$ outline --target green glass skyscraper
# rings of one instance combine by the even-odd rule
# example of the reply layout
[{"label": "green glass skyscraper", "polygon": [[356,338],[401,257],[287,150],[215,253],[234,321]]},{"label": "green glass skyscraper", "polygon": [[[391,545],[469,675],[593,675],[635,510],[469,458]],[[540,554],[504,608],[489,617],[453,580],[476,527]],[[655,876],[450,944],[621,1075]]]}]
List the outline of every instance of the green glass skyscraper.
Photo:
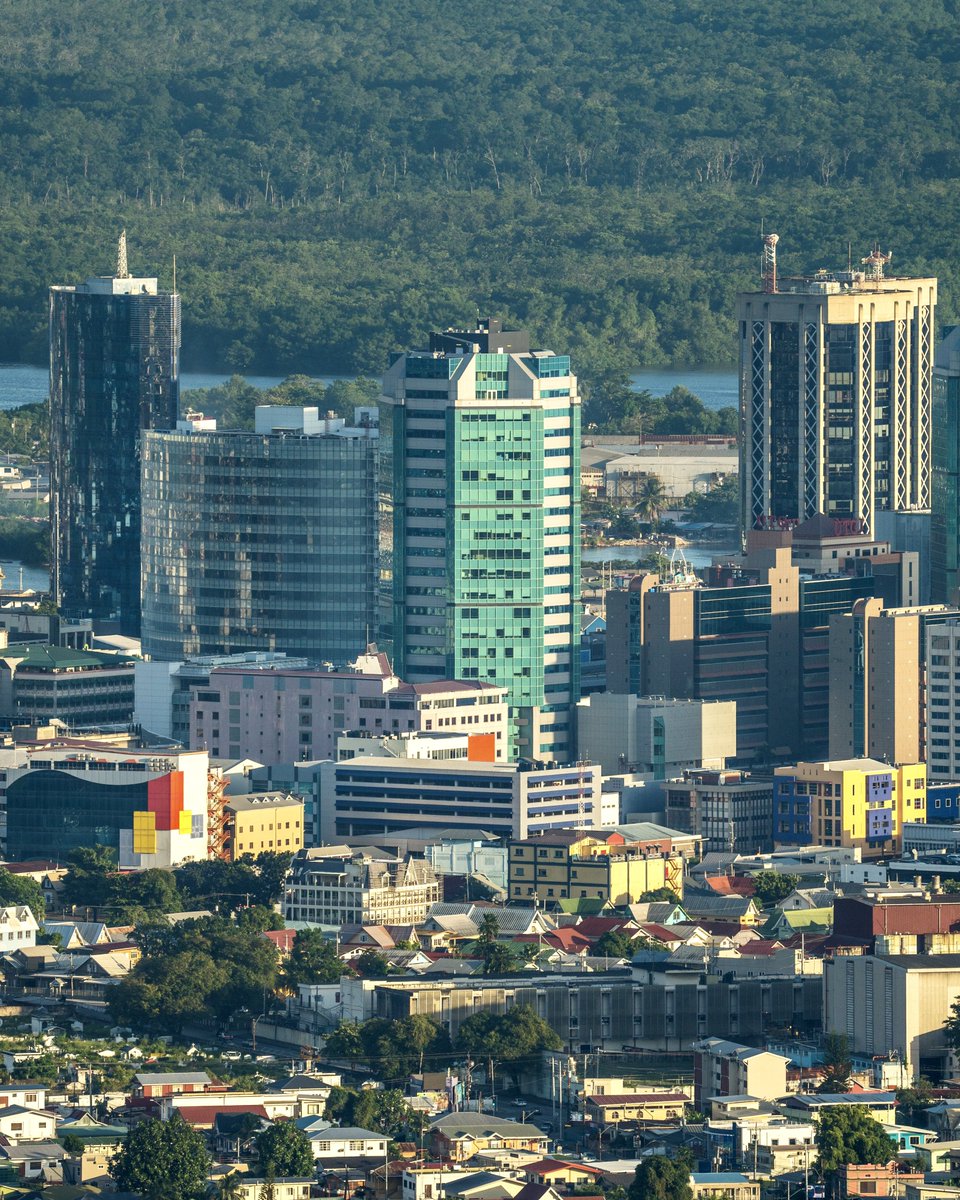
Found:
[{"label": "green glass skyscraper", "polygon": [[571,707],[579,699],[580,471],[580,399],[568,356],[529,348],[529,336],[489,319],[473,330],[449,330],[431,335],[430,350],[399,354],[384,377],[381,418],[382,486],[381,564],[386,612],[384,630],[392,644],[397,672],[412,683],[446,678],[473,679],[508,687],[517,753],[526,758],[568,761],[572,754]]}]

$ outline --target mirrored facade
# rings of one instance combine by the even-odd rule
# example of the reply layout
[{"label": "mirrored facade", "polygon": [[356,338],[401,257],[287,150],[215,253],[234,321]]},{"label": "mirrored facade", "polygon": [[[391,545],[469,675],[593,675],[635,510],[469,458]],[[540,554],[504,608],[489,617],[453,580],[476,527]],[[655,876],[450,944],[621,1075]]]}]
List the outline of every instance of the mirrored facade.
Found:
[{"label": "mirrored facade", "polygon": [[136,637],[140,626],[140,437],[146,429],[173,429],[177,418],[179,389],[180,301],[176,294],[159,292],[156,278],[96,277],[76,287],[51,288],[49,314],[51,401],[50,417],[52,562],[52,588],[55,601],[66,615],[114,622],[119,630]]},{"label": "mirrored facade", "polygon": [[291,429],[265,433],[179,430],[145,435],[143,458],[143,651],[156,659],[179,660],[186,656],[259,651],[281,651],[340,666],[353,659],[376,634],[376,427],[308,435]]}]

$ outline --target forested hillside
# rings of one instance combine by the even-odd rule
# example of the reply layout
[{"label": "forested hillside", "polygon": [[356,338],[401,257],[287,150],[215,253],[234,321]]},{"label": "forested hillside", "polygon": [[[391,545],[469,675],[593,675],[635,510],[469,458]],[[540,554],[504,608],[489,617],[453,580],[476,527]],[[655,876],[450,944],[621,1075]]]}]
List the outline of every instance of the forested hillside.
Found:
[{"label": "forested hillside", "polygon": [[116,233],[126,225],[133,271],[158,269],[168,286],[174,252],[183,299],[186,364],[262,371],[380,370],[390,349],[420,339],[432,324],[474,319],[478,308],[526,321],[544,343],[571,349],[594,380],[633,364],[719,362],[733,355],[732,295],[756,270],[760,223],[781,233],[782,270],[804,270],[865,254],[874,238],[894,252],[893,269],[941,274],[944,317],[958,313],[954,276],[960,257],[960,25],[954,0],[641,0],[480,0],[466,7],[427,0],[230,0],[62,0],[17,0],[0,14],[0,359],[43,360],[47,285],[110,269]]}]

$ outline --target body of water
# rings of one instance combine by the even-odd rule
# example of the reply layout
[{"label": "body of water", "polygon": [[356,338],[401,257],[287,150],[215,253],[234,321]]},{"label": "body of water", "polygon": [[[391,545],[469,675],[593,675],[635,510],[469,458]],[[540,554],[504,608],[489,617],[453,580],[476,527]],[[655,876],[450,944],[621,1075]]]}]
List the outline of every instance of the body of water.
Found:
[{"label": "body of water", "polygon": [[4,593],[18,591],[22,588],[44,593],[49,590],[50,582],[49,570],[42,568],[25,566],[18,561],[6,560],[0,560],[0,567],[3,571],[4,575],[0,592],[0,603],[4,598]]},{"label": "body of water", "polygon": [[[610,546],[582,550],[582,560],[584,564],[595,564],[616,561],[630,561],[638,564],[655,552],[656,548],[652,546]],[[692,544],[681,548],[687,563],[691,568],[698,569],[710,566],[715,558],[733,559],[741,556],[739,547],[710,543]],[[672,550],[664,550],[668,558],[672,555]]]},{"label": "body of water", "polygon": [[[727,406],[738,407],[737,372],[731,369],[689,369],[645,368],[634,373],[631,377],[636,390],[648,390],[655,396],[665,395],[675,386],[682,385],[700,397],[707,408],[716,409]],[[42,367],[13,364],[0,364],[0,409],[8,409],[29,403],[45,402],[48,394],[48,370]],[[226,374],[188,372],[181,374],[181,391],[213,387],[225,382],[230,376]],[[247,382],[264,391],[282,382],[281,376],[246,376]],[[350,376],[316,376],[325,385]]]},{"label": "body of water", "polygon": [[631,374],[631,379],[635,390],[647,390],[655,397],[664,396],[676,386],[683,386],[700,398],[706,408],[716,410],[725,407],[738,408],[739,403],[737,371],[731,368],[699,369],[677,369],[645,368]]}]

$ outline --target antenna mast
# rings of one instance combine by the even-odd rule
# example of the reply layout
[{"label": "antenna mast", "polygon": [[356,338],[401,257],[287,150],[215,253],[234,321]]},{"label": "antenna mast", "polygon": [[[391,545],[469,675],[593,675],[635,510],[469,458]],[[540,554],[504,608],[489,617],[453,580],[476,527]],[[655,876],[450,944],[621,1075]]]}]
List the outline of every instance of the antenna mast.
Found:
[{"label": "antenna mast", "polygon": [[777,264],[776,249],[779,239],[776,232],[763,236],[762,274],[763,280],[763,292],[772,294],[777,292]]},{"label": "antenna mast", "polygon": [[116,276],[119,279],[125,279],[130,278],[128,269],[127,254],[126,234],[125,229],[121,231],[118,243],[117,253]]},{"label": "antenna mast", "polygon": [[884,268],[890,261],[892,257],[892,252],[885,253],[880,250],[879,243],[875,243],[869,255],[860,261],[870,269],[873,281],[879,284],[884,279]]}]

